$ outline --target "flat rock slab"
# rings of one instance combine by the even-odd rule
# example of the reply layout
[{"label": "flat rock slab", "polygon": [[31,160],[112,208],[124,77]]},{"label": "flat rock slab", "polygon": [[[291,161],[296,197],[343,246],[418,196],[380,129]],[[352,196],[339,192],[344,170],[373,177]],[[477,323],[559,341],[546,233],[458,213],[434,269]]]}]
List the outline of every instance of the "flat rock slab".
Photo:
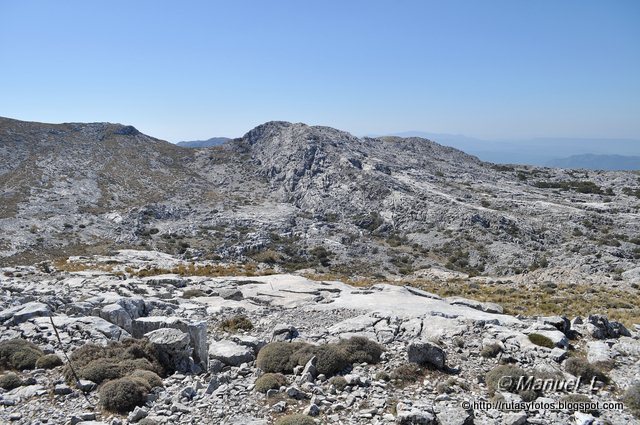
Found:
[{"label": "flat rock slab", "polygon": [[224,340],[212,342],[209,348],[209,354],[210,358],[219,360],[224,363],[231,366],[239,366],[243,363],[247,363],[252,361],[255,359],[254,354],[254,350],[250,347],[238,344],[232,341]]}]

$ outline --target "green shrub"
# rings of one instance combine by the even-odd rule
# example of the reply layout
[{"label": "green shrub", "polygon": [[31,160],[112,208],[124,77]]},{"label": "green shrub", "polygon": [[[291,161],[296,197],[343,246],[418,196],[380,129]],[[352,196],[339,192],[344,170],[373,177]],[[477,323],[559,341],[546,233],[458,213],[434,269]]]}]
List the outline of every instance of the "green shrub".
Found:
[{"label": "green shrub", "polygon": [[40,357],[36,362],[36,368],[48,369],[52,369],[59,366],[63,365],[63,361],[58,355],[54,354],[51,354]]},{"label": "green shrub", "polygon": [[[126,370],[118,364],[105,359],[98,359],[90,362],[86,365],[75,369],[79,378],[89,380],[99,384],[103,382],[123,377],[126,373]],[[68,380],[72,380],[73,375],[69,375]],[[72,373],[69,367],[68,373]]]},{"label": "green shrub", "polygon": [[329,379],[329,383],[334,386],[337,390],[342,391],[348,384],[345,378],[341,376],[335,376]]},{"label": "green shrub", "polygon": [[425,371],[421,367],[414,363],[406,363],[397,367],[391,372],[390,377],[392,380],[396,381],[401,384],[413,383],[416,382],[423,377]]},{"label": "green shrub", "polygon": [[528,335],[528,339],[534,344],[543,347],[549,348],[553,348],[556,346],[555,345],[551,339],[543,335],[537,333],[533,333]]},{"label": "green shrub", "polygon": [[275,425],[315,425],[315,421],[311,417],[301,414],[294,414],[279,418],[275,423]]},{"label": "green shrub", "polygon": [[282,386],[285,386],[287,383],[285,376],[280,373],[265,373],[256,380],[255,385],[255,390],[259,392],[264,393],[271,389],[278,389]]},{"label": "green shrub", "polygon": [[297,365],[305,365],[315,355],[317,359],[316,367],[319,374],[323,374],[327,376],[333,376],[347,368],[351,364],[347,353],[343,348],[336,344],[326,344],[322,345],[308,345],[294,352],[291,356],[292,362]]},{"label": "green shrub", "polygon": [[379,362],[381,356],[384,351],[384,347],[376,342],[363,337],[352,337],[352,338],[338,341],[338,347],[342,348],[346,353],[350,363],[363,363],[374,364]]},{"label": "green shrub", "polygon": [[0,376],[0,387],[8,391],[19,387],[23,385],[22,379],[16,374],[12,372],[10,372]]},{"label": "green shrub", "polygon": [[[94,344],[86,344],[73,352],[70,358],[72,365],[81,379],[87,379],[99,384],[103,381],[122,377],[137,369],[150,370],[163,377],[166,372],[160,361],[155,348],[145,339],[134,339],[130,338],[120,342],[111,342],[105,346]],[[71,365],[66,365],[62,373],[69,382],[74,380],[71,369]]]},{"label": "green shrub", "polygon": [[481,356],[485,358],[494,358],[503,351],[500,345],[496,343],[492,343],[494,344],[489,344],[483,347],[483,348],[480,353]]},{"label": "green shrub", "polygon": [[0,342],[0,366],[4,368],[18,370],[35,369],[37,360],[45,354],[34,344],[23,339],[13,339]]},{"label": "green shrub", "polygon": [[572,412],[579,411],[584,413],[588,413],[594,415],[598,415],[599,412],[594,409],[579,408],[581,403],[585,408],[587,404],[593,403],[589,397],[585,395],[573,393],[574,394],[568,394],[564,396],[559,400],[566,405],[571,404],[568,410]]},{"label": "green shrub", "polygon": [[586,359],[579,357],[570,357],[565,363],[565,370],[572,375],[578,377],[582,377],[582,381],[591,381],[595,377],[599,381],[603,383],[608,383],[610,378],[598,367],[590,363]]},{"label": "green shrub", "polygon": [[133,371],[130,375],[133,378],[139,378],[145,380],[149,384],[150,388],[160,387],[164,387],[164,383],[161,377],[154,372],[149,370],[138,369]]},{"label": "green shrub", "polygon": [[[527,375],[523,369],[513,365],[499,365],[494,368],[485,375],[485,381],[491,393],[495,393],[497,391],[502,391],[515,392],[517,383],[520,377],[526,377]],[[512,379],[503,379],[503,377],[509,377]]]},{"label": "green shrub", "polygon": [[263,347],[258,353],[257,360],[257,365],[262,371],[270,373],[291,373],[296,365],[291,362],[291,355],[296,351],[308,345],[300,342],[272,342]]},{"label": "green shrub", "polygon": [[377,372],[375,376],[375,379],[380,381],[384,381],[388,382],[391,378],[391,376],[387,373],[383,371],[379,371],[381,372]]},{"label": "green shrub", "polygon": [[99,393],[100,397],[100,401],[104,408],[109,411],[123,414],[131,411],[137,406],[143,405],[148,392],[148,386],[144,384],[142,380],[125,377],[113,380],[105,383],[100,389]]},{"label": "green shrub", "polygon": [[220,329],[229,332],[236,332],[242,330],[249,330],[253,329],[253,325],[251,321],[246,316],[240,315],[222,321],[220,324]]},{"label": "green shrub", "polygon": [[628,388],[624,395],[623,402],[624,400],[625,405],[635,416],[640,417],[640,382],[635,382]]}]

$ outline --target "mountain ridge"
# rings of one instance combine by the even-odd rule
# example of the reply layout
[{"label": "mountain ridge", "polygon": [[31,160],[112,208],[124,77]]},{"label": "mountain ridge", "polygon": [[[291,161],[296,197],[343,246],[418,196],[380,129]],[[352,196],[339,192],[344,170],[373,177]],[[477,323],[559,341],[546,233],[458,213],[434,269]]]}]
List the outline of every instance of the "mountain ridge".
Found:
[{"label": "mountain ridge", "polygon": [[[51,127],[34,123],[0,121],[0,164],[0,179],[4,208],[0,217],[0,254],[6,261],[45,258],[58,254],[81,254],[84,250],[107,251],[122,247],[153,249],[187,257],[272,264],[284,270],[311,268],[325,272],[404,277],[482,275],[526,281],[551,280],[607,282],[634,281],[640,251],[634,238],[640,231],[638,177],[632,173],[579,171],[486,163],[462,151],[420,138],[360,138],[334,128],[278,121],[267,122],[220,146],[189,150],[136,132],[125,126],[111,128],[89,125]],[[32,150],[24,149],[19,140],[31,143]]]}]

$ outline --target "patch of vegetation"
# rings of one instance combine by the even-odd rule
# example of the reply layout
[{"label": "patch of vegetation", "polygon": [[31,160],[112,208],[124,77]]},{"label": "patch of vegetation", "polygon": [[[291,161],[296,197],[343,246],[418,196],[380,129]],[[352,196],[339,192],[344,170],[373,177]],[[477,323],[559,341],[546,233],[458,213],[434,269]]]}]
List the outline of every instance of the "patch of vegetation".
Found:
[{"label": "patch of vegetation", "polygon": [[631,196],[635,196],[635,197],[640,199],[640,188],[634,188],[626,187],[622,189],[622,190],[625,195]]},{"label": "patch of vegetation", "polygon": [[485,358],[494,358],[498,356],[502,351],[502,347],[498,344],[496,343],[492,343],[494,344],[489,344],[484,346],[480,353],[481,356]]},{"label": "patch of vegetation", "polygon": [[491,394],[501,391],[516,392],[516,386],[520,377],[526,377],[527,375],[525,371],[519,367],[512,365],[499,365],[494,368],[485,375],[485,381]]},{"label": "patch of vegetation", "polygon": [[265,373],[256,380],[255,385],[255,390],[259,392],[264,393],[271,389],[278,389],[282,386],[285,386],[287,383],[285,376],[280,373]]},{"label": "patch of vegetation", "polygon": [[63,361],[58,355],[54,354],[48,354],[50,355],[45,355],[39,358],[36,362],[35,367],[45,369],[52,369],[59,366],[63,365]]},{"label": "patch of vegetation", "polygon": [[550,349],[555,347],[555,345],[551,339],[541,334],[535,333],[533,333],[528,335],[528,339],[534,344],[543,347],[550,348]]},{"label": "patch of vegetation", "polygon": [[390,374],[391,380],[396,381],[396,384],[403,385],[417,382],[419,380],[424,376],[425,371],[421,367],[414,363],[405,363],[395,368]]},{"label": "patch of vegetation", "polygon": [[106,382],[99,390],[100,401],[103,407],[109,411],[123,414],[131,411],[137,406],[142,406],[150,388],[147,382],[141,379],[125,377]]},{"label": "patch of vegetation", "polygon": [[640,382],[635,382],[628,388],[624,394],[623,400],[626,406],[635,416],[640,418]]},{"label": "patch of vegetation", "polygon": [[589,194],[587,193],[596,194],[604,194],[603,189],[592,181],[576,180],[572,180],[570,181],[558,181],[554,182],[550,181],[538,181],[533,184],[539,188],[550,188],[564,190],[572,190],[579,193]]},{"label": "patch of vegetation", "polygon": [[249,318],[243,315],[239,315],[223,320],[220,324],[220,329],[229,332],[247,331],[253,329],[253,325]]},{"label": "patch of vegetation", "polygon": [[275,425],[315,425],[315,421],[310,417],[306,415],[300,414],[295,414],[291,415],[284,416],[278,419],[275,423]]},{"label": "patch of vegetation", "polygon": [[[94,344],[86,344],[73,352],[70,358],[71,364],[66,365],[63,370],[63,374],[68,382],[75,382],[71,367],[72,365],[79,378],[93,381],[97,384],[125,377],[139,370],[145,370],[153,372],[157,375],[164,375],[166,371],[160,360],[154,347],[145,339],[134,339],[130,338],[120,342],[111,342],[105,346]],[[141,380],[145,379],[135,378]]]},{"label": "patch of vegetation", "polygon": [[133,378],[139,378],[147,382],[150,388],[160,387],[164,387],[164,383],[161,377],[154,372],[147,370],[137,369],[132,372],[130,376]]},{"label": "patch of vegetation", "polygon": [[0,368],[17,370],[34,369],[38,360],[44,355],[41,349],[31,342],[19,338],[0,342]]},{"label": "patch of vegetation", "polygon": [[22,379],[16,374],[12,372],[10,372],[0,376],[0,388],[8,391],[19,387],[23,385]]},{"label": "patch of vegetation", "polygon": [[335,375],[354,363],[378,363],[384,348],[377,343],[361,337],[354,337],[349,339],[342,340],[337,343],[315,345],[299,342],[275,342],[268,344],[259,351],[257,358],[257,366],[265,372],[274,373],[291,373],[295,366],[305,365],[314,355],[317,359],[317,373],[329,376]]},{"label": "patch of vegetation", "polygon": [[571,357],[564,363],[566,372],[577,377],[581,377],[583,381],[587,382],[592,380],[594,377],[597,381],[607,384],[609,381],[609,377],[597,366],[588,362],[585,358],[579,357]]},{"label": "patch of vegetation", "polygon": [[372,232],[379,228],[385,222],[378,212],[373,212],[373,211],[368,214],[359,215],[355,217],[353,223],[360,228],[367,230]]},{"label": "patch of vegetation", "polygon": [[329,382],[339,391],[343,391],[348,384],[345,378],[341,376],[335,376],[331,378],[330,378]]}]

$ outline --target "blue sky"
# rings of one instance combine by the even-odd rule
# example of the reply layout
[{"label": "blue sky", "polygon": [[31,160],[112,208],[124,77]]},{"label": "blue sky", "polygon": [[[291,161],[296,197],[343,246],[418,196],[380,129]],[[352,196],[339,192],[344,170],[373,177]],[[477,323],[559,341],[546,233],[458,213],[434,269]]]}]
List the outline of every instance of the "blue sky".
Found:
[{"label": "blue sky", "polygon": [[582,0],[388,1],[146,1],[0,1],[0,115],[27,120],[51,122],[108,121],[135,125],[140,131],[171,141],[241,135],[256,125],[273,119],[333,126],[359,135],[414,130],[461,134],[483,138],[576,137],[640,138],[640,2],[635,0],[597,1]]}]

